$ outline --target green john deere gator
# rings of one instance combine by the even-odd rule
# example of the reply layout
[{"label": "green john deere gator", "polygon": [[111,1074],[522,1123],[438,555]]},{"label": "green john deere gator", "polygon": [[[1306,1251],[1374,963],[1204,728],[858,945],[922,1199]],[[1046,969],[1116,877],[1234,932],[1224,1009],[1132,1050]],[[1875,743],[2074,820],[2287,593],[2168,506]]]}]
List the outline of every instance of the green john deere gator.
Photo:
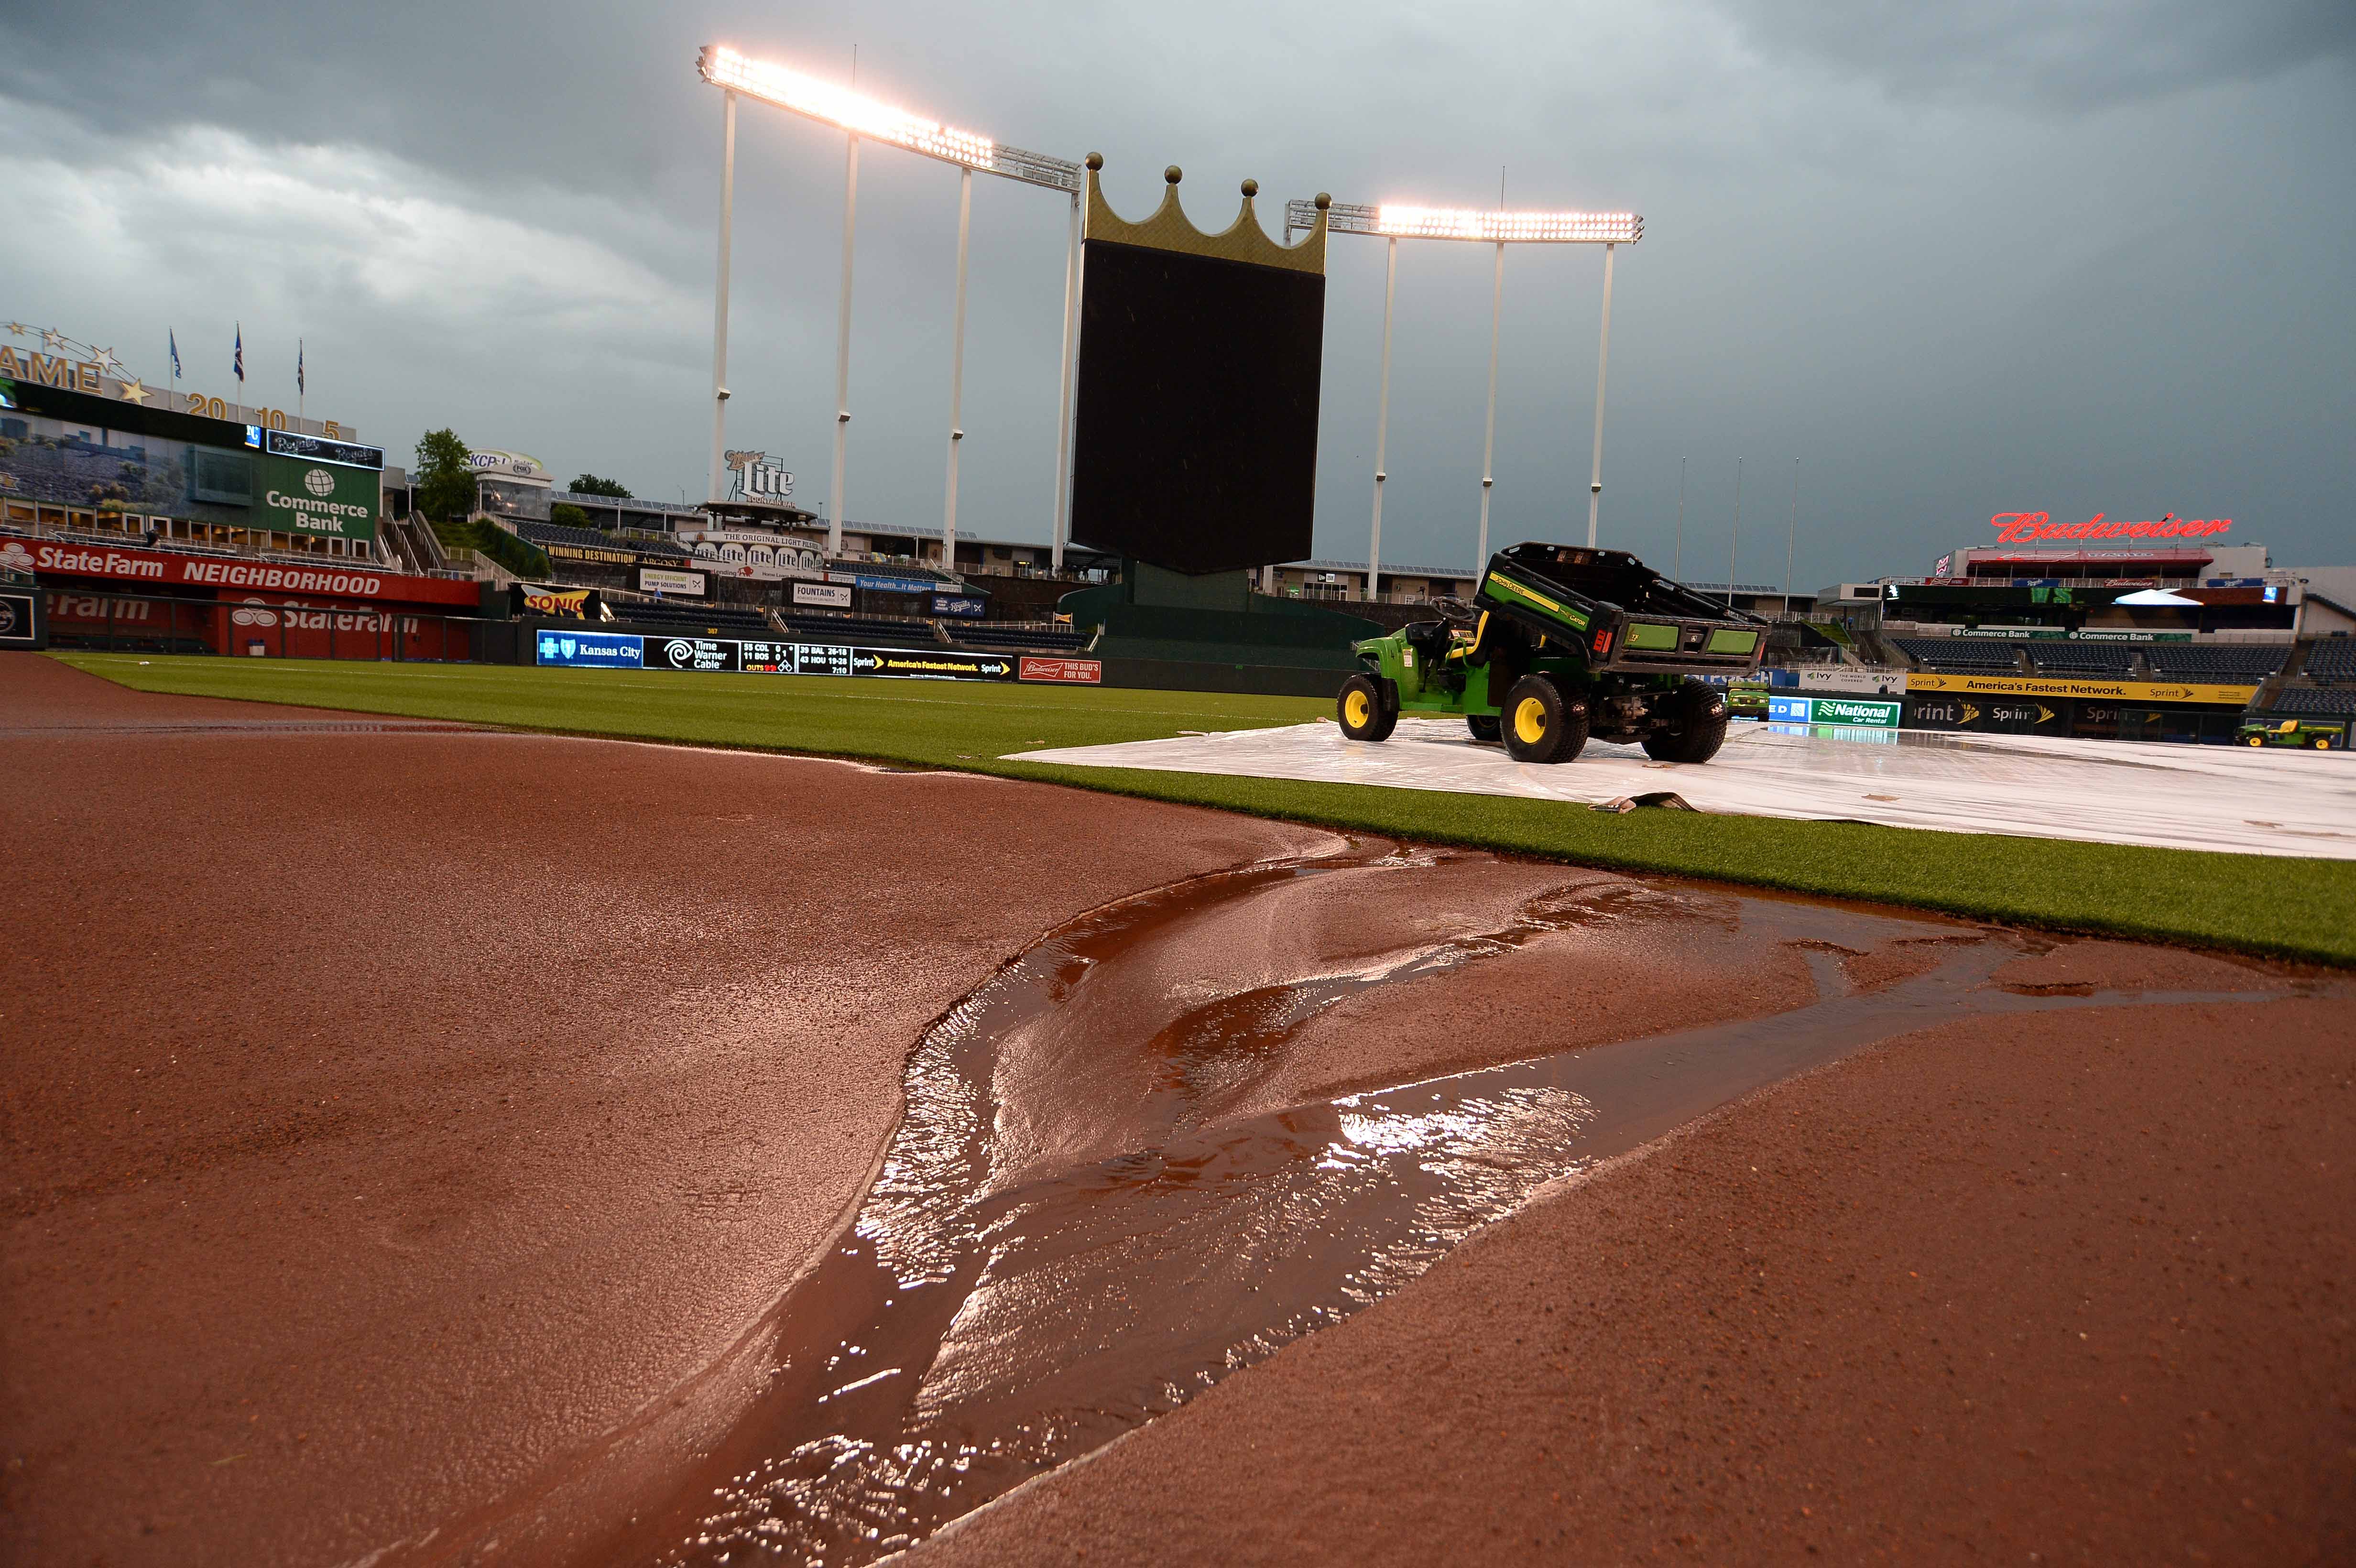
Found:
[{"label": "green john deere gator", "polygon": [[2330,750],[2346,746],[2350,727],[2345,720],[2316,720],[2269,714],[2244,720],[2240,728],[2240,737],[2244,744],[2254,747],[2268,746]]},{"label": "green john deere gator", "polygon": [[1725,693],[1698,677],[1749,677],[1762,658],[1768,624],[1659,575],[1628,552],[1529,542],[1494,555],[1472,601],[1439,600],[1437,617],[1354,645],[1363,668],[1346,678],[1336,699],[1340,728],[1352,740],[1380,741],[1390,736],[1400,714],[1462,714],[1475,741],[1498,741],[1518,761],[1555,764],[1574,759],[1590,737],[1640,744],[1656,760],[1695,763],[1709,761],[1723,742],[1729,716]]}]

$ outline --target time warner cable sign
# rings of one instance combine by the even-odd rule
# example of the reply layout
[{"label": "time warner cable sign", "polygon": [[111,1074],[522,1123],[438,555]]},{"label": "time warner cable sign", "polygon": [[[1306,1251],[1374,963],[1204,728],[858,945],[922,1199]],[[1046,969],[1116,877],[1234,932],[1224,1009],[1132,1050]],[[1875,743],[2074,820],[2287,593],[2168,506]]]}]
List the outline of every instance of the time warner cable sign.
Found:
[{"label": "time warner cable sign", "polygon": [[535,638],[536,663],[545,667],[667,669],[679,671],[882,677],[885,677],[1100,684],[1101,666],[1098,660],[983,653],[938,647],[922,649],[591,632],[542,628]]}]

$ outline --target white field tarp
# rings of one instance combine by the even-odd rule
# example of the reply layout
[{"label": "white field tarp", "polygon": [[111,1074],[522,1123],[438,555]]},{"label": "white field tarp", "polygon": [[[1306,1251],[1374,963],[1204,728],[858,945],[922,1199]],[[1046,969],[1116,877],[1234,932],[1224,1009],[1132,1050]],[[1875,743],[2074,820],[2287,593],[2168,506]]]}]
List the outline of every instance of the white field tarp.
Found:
[{"label": "white field tarp", "polygon": [[1387,742],[1351,742],[1330,722],[1017,753],[1011,760],[1515,796],[1590,805],[1659,792],[1672,792],[1698,811],[1811,819],[1856,820],[1898,827],[2296,857],[2356,859],[2356,760],[2350,753],[1924,731],[1852,730],[1737,721],[1718,758],[1700,766],[1655,763],[1637,747],[1590,743],[1574,763],[1554,765],[1516,763],[1498,745],[1472,743],[1461,720],[1403,718]]}]

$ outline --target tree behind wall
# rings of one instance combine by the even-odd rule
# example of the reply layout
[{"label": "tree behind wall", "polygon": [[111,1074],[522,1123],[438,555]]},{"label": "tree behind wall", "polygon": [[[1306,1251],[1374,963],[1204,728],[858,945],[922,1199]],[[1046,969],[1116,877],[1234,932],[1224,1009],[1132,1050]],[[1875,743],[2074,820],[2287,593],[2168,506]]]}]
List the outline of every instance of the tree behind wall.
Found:
[{"label": "tree behind wall", "polygon": [[418,509],[437,524],[464,521],[476,507],[477,484],[468,447],[448,428],[424,433],[415,447],[418,467],[414,492]]},{"label": "tree behind wall", "polygon": [[631,492],[618,482],[584,473],[575,478],[570,487],[573,493],[603,496],[618,499],[633,499]]}]

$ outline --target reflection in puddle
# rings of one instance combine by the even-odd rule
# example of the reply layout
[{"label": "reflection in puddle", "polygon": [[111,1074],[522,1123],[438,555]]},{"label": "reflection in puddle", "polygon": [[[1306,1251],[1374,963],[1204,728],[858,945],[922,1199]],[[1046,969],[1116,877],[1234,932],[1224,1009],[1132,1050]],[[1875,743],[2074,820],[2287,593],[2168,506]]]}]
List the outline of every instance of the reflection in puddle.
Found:
[{"label": "reflection in puddle", "polygon": [[[1492,930],[1201,996],[1205,934],[1248,969],[1236,933],[1258,931],[1265,903],[1317,879],[1434,878],[1466,858],[1419,859],[1365,847],[1332,859],[1255,868],[1130,900],[1073,923],[1007,967],[927,1032],[905,1070],[906,1113],[849,1235],[780,1307],[767,1388],[670,1513],[641,1523],[604,1554],[697,1563],[765,1557],[814,1564],[862,1563],[920,1539],[1012,1487],[1171,1410],[1224,1376],[1400,1288],[1479,1226],[1514,1211],[1542,1184],[1640,1145],[1730,1099],[1879,1040],[1973,1012],[2042,1009],[2119,999],[2024,996],[1985,984],[2020,947],[2008,936],[1794,901],[1676,892],[1622,880],[1544,889]],[[1303,1025],[1347,996],[1478,962],[1550,933],[1651,920],[1725,927],[1796,950],[1815,976],[1817,1000],[1794,1010],[1254,1115],[1248,1107]],[[1843,956],[1925,934],[1939,937],[1935,967],[1869,993],[1848,990]]]}]

